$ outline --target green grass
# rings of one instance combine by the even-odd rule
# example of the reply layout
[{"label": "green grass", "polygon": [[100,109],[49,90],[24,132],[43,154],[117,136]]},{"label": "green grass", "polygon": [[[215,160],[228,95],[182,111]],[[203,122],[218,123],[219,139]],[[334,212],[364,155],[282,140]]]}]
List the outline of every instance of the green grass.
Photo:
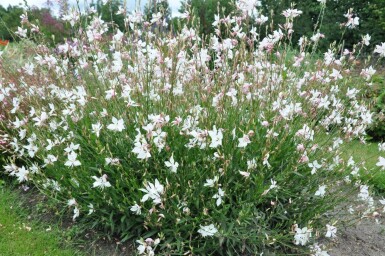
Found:
[{"label": "green grass", "polygon": [[[353,157],[354,161],[359,164],[363,163],[363,168],[361,168],[360,173],[363,181],[368,183],[374,186],[375,191],[380,195],[385,195],[385,171],[380,171],[376,164],[380,155],[377,142],[369,142],[363,143],[358,140],[352,140],[342,146],[342,157],[346,162],[351,157]],[[326,139],[328,139],[327,135],[323,135],[318,137],[317,139],[321,145]],[[384,156],[384,154],[381,155]]]},{"label": "green grass", "polygon": [[368,142],[364,144],[357,140],[353,140],[346,145],[344,149],[344,155],[347,159],[351,156],[354,158],[355,162],[360,163],[364,163],[364,165],[367,169],[371,169],[376,167],[376,164],[378,160],[378,144],[376,143],[372,143]]},{"label": "green grass", "polygon": [[362,170],[361,174],[366,181],[373,185],[380,194],[384,194],[385,190],[385,171],[381,171],[376,165],[378,161],[379,155],[378,147],[378,143],[369,143],[364,144],[359,141],[355,140],[347,144],[344,152],[344,157],[347,161],[351,155],[354,158],[355,162],[363,162],[366,170]]},{"label": "green grass", "polygon": [[[80,252],[74,249],[66,248],[60,241],[62,232],[59,231],[59,229],[52,226],[50,227],[48,223],[39,223],[28,218],[28,210],[23,206],[21,194],[3,187],[0,187],[0,256],[30,256],[41,256],[45,255],[56,256],[65,256],[82,255]],[[52,230],[46,230],[50,228]]]}]

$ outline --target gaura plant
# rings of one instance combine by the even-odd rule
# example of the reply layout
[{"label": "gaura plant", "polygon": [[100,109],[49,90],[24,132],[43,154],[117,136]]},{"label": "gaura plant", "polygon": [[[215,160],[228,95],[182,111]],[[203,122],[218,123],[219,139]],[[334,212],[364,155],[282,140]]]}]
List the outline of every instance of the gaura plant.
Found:
[{"label": "gaura plant", "polygon": [[[188,11],[182,15],[183,25],[180,30],[168,29],[167,20],[159,12],[146,22],[140,10],[129,13],[122,7],[117,14],[124,17],[126,31],[120,31],[112,24],[102,20],[91,6],[84,12],[74,9],[63,17],[74,33],[66,42],[53,49],[36,42],[33,56],[20,67],[6,65],[0,81],[1,121],[1,149],[11,154],[3,172],[14,177],[21,183],[30,182],[46,194],[59,200],[75,221],[81,221],[127,240],[136,239],[138,255],[175,255],[254,254],[269,251],[292,253],[310,250],[314,255],[327,255],[322,246],[315,243],[319,237],[333,238],[338,235],[338,226],[345,213],[360,216],[371,214],[377,207],[368,186],[360,181],[361,164],[352,158],[347,161],[342,157],[344,145],[354,139],[364,139],[366,130],[374,120],[369,101],[364,96],[375,70],[374,66],[364,66],[357,75],[357,57],[370,40],[368,34],[350,50],[335,44],[322,55],[317,55],[317,43],[324,37],[319,26],[311,37],[302,36],[298,43],[292,41],[294,19],[303,12],[293,8],[282,12],[287,21],[261,37],[269,18],[259,12],[259,1],[240,0],[236,2],[237,9],[231,17],[216,16],[214,24],[217,33],[204,38],[197,34],[192,15]],[[38,30],[25,15],[17,33],[25,42],[31,39]],[[360,23],[350,10],[346,15],[345,29],[352,29]],[[384,45],[375,47],[375,55],[385,56]],[[377,164],[380,170],[385,168],[385,159],[381,155]],[[9,61],[5,52],[1,59],[2,65]],[[325,1],[319,1],[321,5],[325,8]]]}]

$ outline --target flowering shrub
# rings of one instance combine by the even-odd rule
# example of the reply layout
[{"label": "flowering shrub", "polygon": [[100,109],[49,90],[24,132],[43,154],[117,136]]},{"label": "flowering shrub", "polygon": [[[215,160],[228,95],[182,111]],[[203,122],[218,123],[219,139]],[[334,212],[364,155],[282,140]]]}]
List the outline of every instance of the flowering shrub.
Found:
[{"label": "flowering shrub", "polygon": [[[42,192],[58,199],[71,211],[74,220],[81,220],[127,239],[137,238],[138,254],[214,254],[254,253],[269,250],[294,251],[311,244],[319,235],[332,238],[338,235],[337,216],[323,217],[355,190],[358,199],[368,206],[362,211],[366,214],[375,206],[368,187],[359,181],[359,165],[352,158],[345,162],[340,156],[341,144],[354,138],[362,138],[372,121],[372,114],[361,95],[365,92],[350,83],[357,53],[364,44],[360,41],[353,50],[330,48],[319,61],[310,53],[322,37],[301,38],[298,46],[291,41],[293,19],[302,12],[294,9],[285,11],[286,23],[265,38],[259,38],[257,32],[267,20],[250,14],[249,10],[257,7],[257,1],[238,1],[237,10],[231,18],[216,18],[217,35],[202,40],[188,21],[180,33],[156,33],[156,28],[167,24],[160,14],[155,14],[151,24],[143,21],[141,12],[134,12],[125,17],[127,32],[116,30],[108,36],[109,25],[94,14],[92,9],[86,14],[90,24],[84,29],[79,23],[82,15],[75,10],[64,17],[77,32],[70,40],[54,49],[38,44],[34,58],[19,67],[17,82],[2,76],[0,100],[2,104],[2,149],[13,154],[4,167],[5,172],[23,182],[33,182]],[[373,72],[364,70],[359,81],[368,86]],[[19,26],[19,35],[25,37],[30,28]],[[253,18],[257,22],[255,27],[247,27]],[[312,247],[316,253],[323,253],[318,245]],[[15,164],[14,159],[22,159],[25,165]],[[379,168],[384,168],[383,160],[379,159]]]}]

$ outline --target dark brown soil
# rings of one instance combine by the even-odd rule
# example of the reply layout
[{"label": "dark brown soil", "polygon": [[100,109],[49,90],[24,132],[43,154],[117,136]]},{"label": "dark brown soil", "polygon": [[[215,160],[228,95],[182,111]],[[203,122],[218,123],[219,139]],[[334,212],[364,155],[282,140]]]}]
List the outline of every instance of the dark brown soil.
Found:
[{"label": "dark brown soil", "polygon": [[[103,237],[101,232],[96,230],[80,230],[80,234],[72,234],[71,230],[74,226],[76,229],[76,223],[68,216],[67,218],[59,217],[63,215],[56,212],[56,204],[50,199],[43,195],[35,188],[29,189],[25,189],[25,187],[19,187],[19,189],[15,189],[15,192],[19,194],[20,198],[20,203],[26,208],[29,215],[27,217],[41,223],[56,225],[63,230],[63,238],[65,239],[71,232],[71,236],[76,235],[78,237],[74,237],[67,242],[63,241],[63,245],[71,244],[71,246],[80,250],[82,255],[97,256],[101,255],[106,256],[125,256],[134,255],[135,249],[132,242],[121,243],[118,238],[109,238]],[[73,240],[79,241],[80,242],[75,244]]]}]

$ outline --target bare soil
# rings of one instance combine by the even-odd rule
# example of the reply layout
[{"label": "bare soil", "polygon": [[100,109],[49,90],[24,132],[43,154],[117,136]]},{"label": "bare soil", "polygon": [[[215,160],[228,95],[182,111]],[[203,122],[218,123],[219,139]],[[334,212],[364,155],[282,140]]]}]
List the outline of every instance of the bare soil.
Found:
[{"label": "bare soil", "polygon": [[381,216],[377,219],[378,223],[373,219],[363,219],[356,225],[344,228],[344,229],[339,228],[338,236],[335,240],[330,243],[328,247],[329,247],[328,252],[331,256],[385,256],[385,216]]}]

